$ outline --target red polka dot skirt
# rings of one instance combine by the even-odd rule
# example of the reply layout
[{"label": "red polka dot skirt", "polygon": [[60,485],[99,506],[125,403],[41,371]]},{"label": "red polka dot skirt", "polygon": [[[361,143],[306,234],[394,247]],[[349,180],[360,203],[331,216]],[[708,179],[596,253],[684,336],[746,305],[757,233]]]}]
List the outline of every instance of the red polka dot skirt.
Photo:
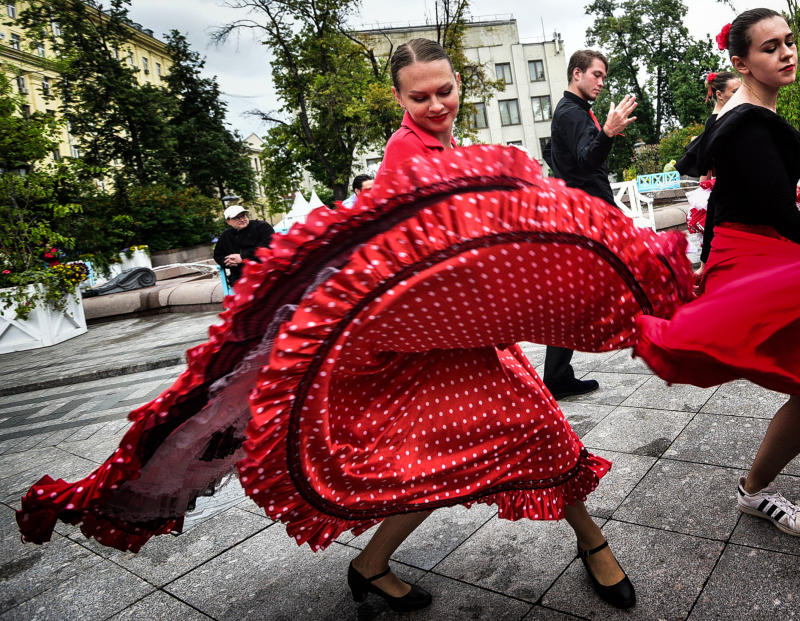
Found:
[{"label": "red polka dot skirt", "polygon": [[460,504],[497,504],[502,519],[561,519],[566,504],[587,498],[611,464],[587,452],[516,343],[523,340],[603,352],[632,345],[637,315],[670,316],[689,295],[691,276],[682,235],[661,235],[639,228],[604,202],[542,176],[538,164],[514,148],[475,146],[411,160],[399,172],[379,178],[351,209],[318,209],[286,235],[277,235],[260,263],[248,264],[207,343],[189,350],[187,370],[157,399],[131,413],[132,424],[114,454],[90,476],[73,484],[45,476],[24,497],[17,519],[25,541],[48,541],[57,518],[80,526],[84,534],[119,549],[136,550],[155,534],[178,532],[192,503],[235,469],[247,494],[299,542],[321,550],[347,529],[359,534],[386,516]]}]

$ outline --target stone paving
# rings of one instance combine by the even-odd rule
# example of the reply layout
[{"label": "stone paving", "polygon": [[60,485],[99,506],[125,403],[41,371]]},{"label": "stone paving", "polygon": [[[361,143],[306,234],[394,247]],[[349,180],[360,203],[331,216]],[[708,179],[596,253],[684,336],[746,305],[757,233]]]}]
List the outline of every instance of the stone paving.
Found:
[{"label": "stone paving", "polygon": [[[599,354],[575,353],[576,372],[599,380],[602,388],[594,393],[560,402],[570,421],[590,449],[615,463],[587,504],[637,588],[638,605],[625,613],[606,606],[593,594],[575,551],[574,537],[566,524],[499,520],[494,506],[458,507],[435,512],[397,551],[392,565],[403,578],[417,582],[434,592],[431,608],[404,616],[409,619],[462,620],[681,619],[780,620],[800,618],[800,539],[782,534],[765,522],[736,511],[735,483],[750,463],[770,418],[783,398],[742,381],[711,389],[666,385],[626,351]],[[0,398],[0,619],[134,620],[255,619],[295,620],[399,618],[374,596],[359,606],[352,601],[344,583],[347,564],[370,535],[344,536],[321,554],[300,547],[243,495],[235,480],[202,507],[181,536],[152,539],[137,556],[108,549],[84,538],[76,528],[59,524],[51,542],[43,546],[20,543],[13,514],[24,491],[44,473],[70,480],[85,475],[112,451],[127,425],[125,413],[162,391],[183,369],[179,364],[135,372],[157,346],[202,341],[209,316],[183,316],[180,337],[155,317],[116,327],[121,339],[105,346],[92,326],[94,351],[99,357],[123,355],[127,366],[112,377],[70,382],[85,376],[82,359],[71,365],[69,350],[86,351],[78,340],[37,352],[36,373],[47,373],[37,364],[48,356],[58,361],[60,386],[26,390]],[[793,461],[778,481],[788,498],[800,499],[800,460]],[[24,357],[0,357],[3,376],[21,373]],[[138,348],[122,336],[139,339],[149,321],[161,334]],[[527,344],[523,348],[538,368],[543,362],[544,348]]]}]

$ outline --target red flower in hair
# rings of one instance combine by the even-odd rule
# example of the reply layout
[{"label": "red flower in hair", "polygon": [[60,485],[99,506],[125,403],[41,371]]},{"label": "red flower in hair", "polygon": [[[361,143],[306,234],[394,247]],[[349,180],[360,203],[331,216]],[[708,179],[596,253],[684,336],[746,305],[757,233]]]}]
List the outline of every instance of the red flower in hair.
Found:
[{"label": "red flower in hair", "polygon": [[724,50],[728,49],[729,43],[729,35],[731,27],[730,22],[724,26],[720,32],[716,37],[716,41],[720,50]]}]

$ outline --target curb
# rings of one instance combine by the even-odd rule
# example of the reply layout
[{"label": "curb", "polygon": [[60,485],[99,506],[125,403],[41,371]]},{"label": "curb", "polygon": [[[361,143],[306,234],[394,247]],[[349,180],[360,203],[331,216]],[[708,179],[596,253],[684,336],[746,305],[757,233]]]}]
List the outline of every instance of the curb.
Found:
[{"label": "curb", "polygon": [[0,389],[0,397],[24,393],[39,390],[81,383],[101,379],[137,373],[176,365],[185,364],[185,358],[183,352],[181,354],[166,358],[131,364],[124,367],[97,370],[81,374],[59,377],[13,386],[5,386]]}]

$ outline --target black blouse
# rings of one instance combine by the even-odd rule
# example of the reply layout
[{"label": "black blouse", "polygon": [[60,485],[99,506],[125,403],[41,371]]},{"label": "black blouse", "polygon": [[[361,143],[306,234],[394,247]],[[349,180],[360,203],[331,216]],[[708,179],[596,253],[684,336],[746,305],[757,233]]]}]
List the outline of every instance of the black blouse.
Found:
[{"label": "black blouse", "polygon": [[727,222],[772,226],[783,236],[800,244],[800,212],[796,205],[797,182],[800,177],[800,133],[779,116],[766,108],[749,104],[740,104],[725,114],[713,124],[700,146],[699,161],[700,169],[715,169],[716,181],[709,200],[704,237],[702,260],[707,259],[715,225]]}]

